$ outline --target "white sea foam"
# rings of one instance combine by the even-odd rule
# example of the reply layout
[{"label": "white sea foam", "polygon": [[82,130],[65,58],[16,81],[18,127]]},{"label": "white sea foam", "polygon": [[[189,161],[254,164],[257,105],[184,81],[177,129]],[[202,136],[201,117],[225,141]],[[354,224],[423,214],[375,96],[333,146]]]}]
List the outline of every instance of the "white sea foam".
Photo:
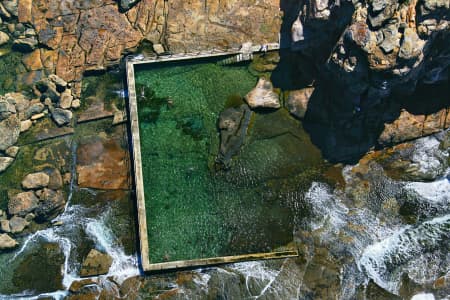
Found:
[{"label": "white sea foam", "polygon": [[435,300],[435,298],[433,294],[427,293],[419,293],[421,294],[417,294],[412,297],[411,300]]},{"label": "white sea foam", "polygon": [[[410,226],[406,226],[392,235],[366,248],[358,262],[359,267],[368,277],[373,279],[379,286],[393,293],[398,293],[401,272],[395,272],[397,268],[418,257],[424,253],[433,251],[439,248],[442,243],[445,242],[450,234],[450,215],[446,215],[441,217],[437,217],[429,221],[423,223],[415,227]],[[416,266],[420,268],[423,266]]]},{"label": "white sea foam", "polygon": [[333,232],[337,232],[340,228],[346,224],[346,217],[349,211],[347,207],[341,203],[336,196],[332,194],[327,185],[322,183],[314,182],[304,197],[313,207],[313,211],[316,216],[315,220],[311,224],[311,229],[314,230],[326,227]]}]

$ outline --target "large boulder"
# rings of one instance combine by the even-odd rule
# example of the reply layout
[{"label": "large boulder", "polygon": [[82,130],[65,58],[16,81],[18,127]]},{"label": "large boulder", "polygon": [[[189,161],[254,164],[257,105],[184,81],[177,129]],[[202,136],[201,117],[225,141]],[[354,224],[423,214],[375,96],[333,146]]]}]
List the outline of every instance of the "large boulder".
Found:
[{"label": "large boulder", "polygon": [[30,102],[28,98],[21,93],[9,93],[4,95],[4,97],[10,104],[15,106],[15,108],[18,118],[22,121],[26,119],[25,113],[28,108],[30,104]]},{"label": "large boulder", "polygon": [[56,191],[49,189],[45,188],[42,192],[40,196],[40,201],[39,206],[35,209],[34,213],[36,216],[36,221],[41,222],[49,221],[58,215],[64,210],[66,201],[62,191],[60,190]]},{"label": "large boulder", "polygon": [[31,103],[29,107],[26,109],[25,114],[25,115],[27,119],[32,117],[34,115],[39,114],[43,111],[45,107],[44,104],[43,104],[39,102],[33,102],[35,103]]},{"label": "large boulder", "polygon": [[48,186],[49,189],[57,190],[63,187],[63,179],[61,174],[59,170],[55,168],[48,168],[43,171],[48,174],[50,178]]},{"label": "large boulder", "polygon": [[10,233],[11,231],[9,220],[5,219],[1,219],[3,220],[0,220],[0,229],[1,231],[6,233]]},{"label": "large boulder", "polygon": [[38,205],[39,199],[38,199],[33,191],[29,191],[27,192],[23,192],[16,195],[10,198],[8,204],[8,211],[10,215],[15,215],[24,216],[28,213],[31,212],[38,207]]},{"label": "large boulder", "polygon": [[50,179],[50,177],[44,172],[35,172],[37,173],[33,173],[26,175],[22,182],[22,187],[25,189],[38,189],[43,188],[48,186]]},{"label": "large boulder", "polygon": [[22,253],[18,268],[14,270],[13,278],[12,281],[17,290],[17,291],[30,290],[37,294],[54,292],[55,291],[64,289],[63,282],[63,271],[65,257],[63,252],[57,243],[50,243],[43,241],[39,244],[39,247],[33,247],[29,253]]},{"label": "large boulder", "polygon": [[0,97],[0,121],[1,121],[8,118],[11,114],[16,113],[16,109],[15,109],[14,105],[10,104],[6,99]]},{"label": "large boulder", "polygon": [[305,115],[308,107],[308,103],[311,96],[314,90],[314,87],[308,87],[303,89],[299,90],[290,91],[289,94],[287,101],[286,106],[290,113],[297,117],[302,119]]},{"label": "large boulder", "polygon": [[9,220],[9,224],[11,232],[12,233],[19,233],[23,231],[29,224],[29,222],[24,218],[16,216],[14,216]]},{"label": "large boulder", "polygon": [[230,165],[232,157],[238,153],[243,143],[246,136],[252,112],[247,105],[244,104],[236,108],[229,108],[220,113],[219,119],[220,141],[220,147],[219,152],[216,158],[216,163],[223,165],[226,169]]},{"label": "large boulder", "polygon": [[406,28],[404,32],[403,39],[400,49],[399,53],[399,57],[403,59],[412,59],[418,57],[422,52],[423,48],[425,44],[425,41],[421,40],[418,35],[415,29],[410,28]]},{"label": "large boulder", "polygon": [[13,239],[7,234],[0,234],[0,250],[7,250],[12,249],[18,246],[18,242]]},{"label": "large boulder", "polygon": [[70,89],[68,89],[61,93],[59,104],[60,108],[64,109],[68,109],[71,108],[73,99],[74,99],[71,93]]},{"label": "large boulder", "polygon": [[443,129],[450,119],[450,112],[445,109],[429,115],[416,115],[411,113],[406,110],[402,110],[398,118],[391,123],[384,124],[384,128],[377,141],[382,145],[388,145],[395,144],[414,139],[437,132]]},{"label": "large boulder", "polygon": [[17,142],[20,132],[21,121],[17,118],[15,114],[14,114],[12,115],[2,121],[0,121],[0,151],[4,151],[15,144]]},{"label": "large boulder", "polygon": [[43,68],[40,49],[35,49],[35,50],[28,54],[23,57],[22,61],[25,67],[30,71],[34,71],[39,70]]},{"label": "large boulder", "polygon": [[92,249],[86,258],[83,262],[80,274],[81,277],[85,277],[94,276],[100,275],[108,273],[108,272],[113,260],[108,254],[102,253],[94,249]]},{"label": "large boulder", "polygon": [[48,76],[48,79],[56,85],[56,88],[57,92],[61,93],[65,91],[67,87],[67,82],[63,80],[63,79],[58,76],[54,74],[52,74]]},{"label": "large boulder", "polygon": [[15,158],[17,155],[20,149],[20,147],[16,146],[13,146],[9,147],[9,148],[5,150],[5,154],[12,158]]},{"label": "large boulder", "polygon": [[245,99],[248,104],[252,109],[257,108],[280,108],[279,95],[273,91],[273,86],[270,80],[264,78],[260,78],[255,88],[248,93],[245,97]]},{"label": "large boulder", "polygon": [[5,32],[0,31],[0,46],[5,44],[8,43],[9,39],[9,38],[8,34],[4,33]]},{"label": "large boulder", "polygon": [[0,173],[4,171],[14,162],[14,158],[8,157],[0,157]]}]

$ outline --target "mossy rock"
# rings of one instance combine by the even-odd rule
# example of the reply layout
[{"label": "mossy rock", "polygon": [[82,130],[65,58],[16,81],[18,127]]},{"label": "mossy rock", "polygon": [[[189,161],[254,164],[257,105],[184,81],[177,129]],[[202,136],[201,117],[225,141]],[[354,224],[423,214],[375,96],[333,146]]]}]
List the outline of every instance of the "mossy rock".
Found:
[{"label": "mossy rock", "polygon": [[15,271],[13,278],[13,282],[19,291],[27,290],[31,290],[37,293],[41,293],[50,292],[63,289],[62,281],[63,277],[62,271],[62,267],[64,263],[64,256],[58,244],[52,243],[44,243],[34,252],[26,256]]}]

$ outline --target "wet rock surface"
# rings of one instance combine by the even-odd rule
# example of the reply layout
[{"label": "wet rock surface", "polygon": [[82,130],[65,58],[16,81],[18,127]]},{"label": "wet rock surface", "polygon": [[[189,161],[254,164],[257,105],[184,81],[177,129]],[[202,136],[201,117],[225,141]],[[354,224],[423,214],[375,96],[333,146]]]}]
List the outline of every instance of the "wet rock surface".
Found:
[{"label": "wet rock surface", "polygon": [[17,141],[20,133],[20,122],[14,113],[7,118],[1,121],[0,122],[0,151],[3,151],[14,145]]},{"label": "wet rock surface", "polygon": [[0,172],[2,172],[6,170],[14,161],[14,159],[10,157],[0,157]]},{"label": "wet rock surface", "polygon": [[108,254],[102,253],[94,249],[92,249],[84,261],[81,270],[80,275],[83,277],[95,276],[105,274],[107,273],[112,263],[112,258]]},{"label": "wet rock surface", "polygon": [[94,137],[82,142],[79,146],[77,151],[78,153],[77,169],[78,177],[78,185],[81,187],[87,187],[103,189],[126,189],[128,186],[128,171],[126,163],[127,159],[127,153],[118,140],[105,140]]}]

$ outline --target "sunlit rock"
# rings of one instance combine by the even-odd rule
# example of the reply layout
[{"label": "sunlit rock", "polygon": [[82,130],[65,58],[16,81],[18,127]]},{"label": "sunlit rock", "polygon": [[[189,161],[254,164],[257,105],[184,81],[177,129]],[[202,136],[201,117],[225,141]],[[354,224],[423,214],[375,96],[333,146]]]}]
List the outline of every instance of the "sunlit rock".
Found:
[{"label": "sunlit rock", "polygon": [[24,216],[28,213],[33,211],[34,209],[38,207],[38,203],[39,199],[36,196],[34,192],[30,191],[28,192],[23,192],[11,197],[8,203],[8,213],[11,215],[15,215]]},{"label": "sunlit rock", "polygon": [[0,157],[0,173],[4,171],[14,162],[14,158],[8,157]]},{"label": "sunlit rock", "polygon": [[7,250],[12,249],[18,246],[18,242],[13,239],[7,234],[0,234],[0,250]]},{"label": "sunlit rock", "polygon": [[246,95],[245,98],[246,101],[251,108],[276,108],[274,109],[280,108],[279,95],[273,90],[273,86],[270,80],[264,78],[260,78],[255,88]]},{"label": "sunlit rock", "polygon": [[38,172],[36,173],[29,174],[23,179],[22,183],[22,187],[25,189],[38,189],[43,188],[48,186],[50,179],[48,175],[46,173],[42,172]]}]

